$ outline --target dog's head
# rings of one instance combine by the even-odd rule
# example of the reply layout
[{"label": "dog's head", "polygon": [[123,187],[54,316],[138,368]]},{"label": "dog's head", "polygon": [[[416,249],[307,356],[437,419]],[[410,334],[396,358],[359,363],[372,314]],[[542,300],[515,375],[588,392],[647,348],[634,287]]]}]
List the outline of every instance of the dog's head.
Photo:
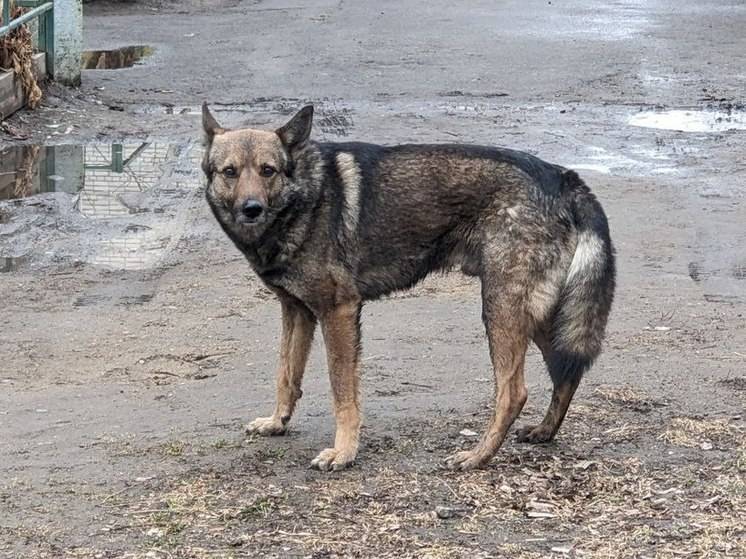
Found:
[{"label": "dog's head", "polygon": [[202,109],[202,117],[206,146],[202,167],[207,179],[207,198],[218,220],[244,241],[250,243],[258,238],[274,220],[299,194],[294,178],[297,157],[309,141],[313,115],[313,106],[309,105],[303,108],[285,125],[274,131],[247,129],[230,130],[219,126],[205,102]]}]

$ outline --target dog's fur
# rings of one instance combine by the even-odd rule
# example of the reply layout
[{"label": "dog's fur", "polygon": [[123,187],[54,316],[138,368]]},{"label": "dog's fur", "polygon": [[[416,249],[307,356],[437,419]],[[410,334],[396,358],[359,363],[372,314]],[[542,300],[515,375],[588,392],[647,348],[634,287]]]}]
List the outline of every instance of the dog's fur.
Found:
[{"label": "dog's fur", "polygon": [[[494,414],[475,449],[457,453],[447,459],[449,467],[467,469],[484,465],[495,454],[525,402],[524,357],[530,339],[541,349],[554,385],[551,403],[543,423],[518,430],[518,441],[545,442],[554,438],[582,376],[600,352],[615,285],[615,264],[606,216],[596,198],[576,173],[518,151],[471,145],[416,145],[384,146],[362,143],[319,143],[309,140],[314,107],[306,106],[279,130],[223,129],[203,105],[203,123],[207,147],[202,167],[208,180],[206,197],[220,225],[281,303],[283,328],[277,384],[277,405],[271,417],[255,419],[247,429],[267,436],[284,433],[301,392],[301,383],[317,320],[321,325],[327,353],[337,427],[334,445],[320,453],[311,464],[321,470],[340,469],[352,463],[357,453],[361,420],[359,397],[360,314],[363,303],[412,286],[432,272],[458,268],[481,279],[483,315],[496,382]],[[246,200],[265,209],[259,218],[246,218]]]}]

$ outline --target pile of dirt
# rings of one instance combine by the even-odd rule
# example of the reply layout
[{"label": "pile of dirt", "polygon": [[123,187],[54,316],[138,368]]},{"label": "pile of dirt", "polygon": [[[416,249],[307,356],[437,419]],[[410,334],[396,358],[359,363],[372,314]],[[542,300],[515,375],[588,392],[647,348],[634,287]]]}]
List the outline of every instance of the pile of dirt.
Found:
[{"label": "pile of dirt", "polygon": [[[31,33],[26,25],[22,25],[0,39],[0,71],[14,71],[20,80],[26,99],[27,106],[32,109],[38,106],[42,96],[42,92],[33,73],[33,43]],[[11,18],[15,19],[25,12],[24,8],[14,6],[15,2],[11,1]],[[4,23],[1,14],[0,23]]]}]

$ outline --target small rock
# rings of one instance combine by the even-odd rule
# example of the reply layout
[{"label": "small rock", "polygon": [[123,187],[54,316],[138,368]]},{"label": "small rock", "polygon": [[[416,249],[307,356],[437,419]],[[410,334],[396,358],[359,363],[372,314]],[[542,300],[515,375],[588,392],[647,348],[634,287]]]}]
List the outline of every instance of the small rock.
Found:
[{"label": "small rock", "polygon": [[529,518],[553,518],[557,516],[554,512],[554,505],[546,502],[531,500],[526,505],[526,516]]},{"label": "small rock", "polygon": [[713,449],[713,447],[712,443],[708,442],[703,442],[702,444],[701,442],[700,448],[703,450],[708,451]]},{"label": "small rock", "polygon": [[162,529],[153,527],[146,532],[146,536],[152,538],[160,538],[164,535],[164,531]]},{"label": "small rock", "polygon": [[441,506],[437,506],[435,509],[436,516],[441,519],[449,519],[454,517],[456,513],[454,509],[447,507]]},{"label": "small rock", "polygon": [[474,437],[478,436],[478,433],[472,430],[468,429],[464,429],[459,432],[460,435],[467,437]]},{"label": "small rock", "polygon": [[529,518],[538,518],[536,519],[545,518],[555,518],[556,516],[555,514],[547,512],[530,511],[525,514]]},{"label": "small rock", "polygon": [[246,536],[242,535],[229,541],[228,545],[232,547],[239,547],[243,546],[246,542]]}]

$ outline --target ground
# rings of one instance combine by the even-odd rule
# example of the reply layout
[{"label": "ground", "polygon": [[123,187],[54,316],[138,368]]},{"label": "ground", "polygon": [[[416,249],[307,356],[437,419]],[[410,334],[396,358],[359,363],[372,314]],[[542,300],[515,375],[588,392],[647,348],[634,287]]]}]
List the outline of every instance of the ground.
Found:
[{"label": "ground", "polygon": [[[27,557],[731,557],[746,557],[746,232],[744,99],[746,6],[738,2],[493,2],[415,2],[155,1],[86,3],[85,40],[91,50],[139,44],[154,46],[154,54],[129,70],[85,70],[80,90],[49,86],[43,108],[8,118],[0,137],[0,151],[23,144],[87,144],[87,154],[110,142],[152,142],[157,178],[115,197],[124,214],[85,213],[94,191],[50,193],[0,203],[2,333],[0,346],[0,556]],[[328,474],[307,469],[312,457],[333,439],[333,421],[320,339],[314,349],[297,415],[286,438],[247,438],[242,426],[271,410],[280,309],[210,217],[200,189],[198,105],[207,98],[225,125],[277,126],[305,101],[318,106],[314,136],[328,140],[477,142],[519,148],[580,171],[608,212],[618,254],[619,286],[604,353],[585,379],[555,442],[536,447],[508,440],[486,469],[460,474],[444,470],[441,459],[474,441],[489,415],[492,387],[476,284],[458,275],[431,277],[413,291],[365,306],[363,393],[365,421],[361,451],[354,469]],[[542,417],[552,388],[535,348],[527,361],[529,399],[518,424],[535,422]]]}]

